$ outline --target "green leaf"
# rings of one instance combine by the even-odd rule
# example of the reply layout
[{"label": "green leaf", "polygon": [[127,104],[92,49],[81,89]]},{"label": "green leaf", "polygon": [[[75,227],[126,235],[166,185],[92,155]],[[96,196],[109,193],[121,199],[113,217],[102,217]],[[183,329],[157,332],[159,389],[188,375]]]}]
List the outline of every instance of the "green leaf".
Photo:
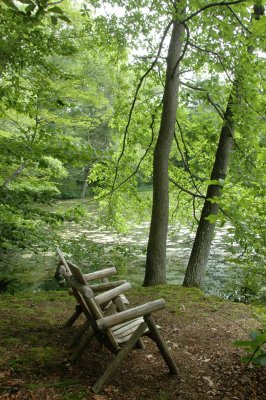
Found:
[{"label": "green leaf", "polygon": [[262,354],[257,357],[256,356],[255,362],[264,367],[266,367],[266,353],[264,354]]},{"label": "green leaf", "polygon": [[56,25],[57,23],[57,17],[56,17],[52,15],[51,17],[51,21],[53,25]]},{"label": "green leaf", "polygon": [[254,343],[256,343],[256,345],[261,345],[265,343],[266,341],[266,333],[256,336],[255,341],[254,339]]},{"label": "green leaf", "polygon": [[222,200],[221,199],[220,197],[216,196],[215,196],[211,198],[207,198],[207,202],[208,201],[213,204],[220,204]]},{"label": "green leaf", "polygon": [[62,20],[68,23],[71,23],[71,21],[67,16],[63,15],[57,15],[57,18]]},{"label": "green leaf", "polygon": [[211,223],[217,223],[215,222],[219,219],[218,215],[212,214],[211,214],[207,217],[205,217],[205,220],[207,220]]},{"label": "green leaf", "polygon": [[16,6],[12,0],[3,0],[1,1],[9,7],[15,10],[18,10],[17,6]]},{"label": "green leaf", "polygon": [[35,15],[35,17],[39,17],[45,15],[45,10],[43,8],[39,7]]},{"label": "green leaf", "polygon": [[253,35],[258,36],[264,36],[262,35],[266,34],[266,16],[261,16],[259,20],[254,20],[253,23]]},{"label": "green leaf", "polygon": [[63,14],[63,10],[59,7],[55,6],[55,7],[50,8],[46,11],[58,14]]},{"label": "green leaf", "polygon": [[244,341],[238,340],[234,342],[235,347],[236,346],[243,347],[250,347],[250,346],[252,347],[253,342],[251,341]]},{"label": "green leaf", "polygon": [[204,182],[208,185],[221,185],[219,181],[220,180],[207,180]]},{"label": "green leaf", "polygon": [[243,356],[242,358],[241,356],[241,361],[245,363],[249,363],[251,359],[251,356]]},{"label": "green leaf", "polygon": [[250,336],[254,339],[256,339],[257,336],[261,335],[261,332],[259,331],[254,331],[250,333]]}]

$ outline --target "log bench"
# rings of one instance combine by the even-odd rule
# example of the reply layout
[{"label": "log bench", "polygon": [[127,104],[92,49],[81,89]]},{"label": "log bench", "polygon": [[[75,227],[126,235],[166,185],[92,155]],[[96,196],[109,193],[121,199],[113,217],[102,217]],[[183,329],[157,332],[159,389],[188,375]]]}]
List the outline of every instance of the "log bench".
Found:
[{"label": "log bench", "polygon": [[177,368],[174,360],[153,318],[152,314],[159,310],[164,309],[166,305],[164,299],[155,300],[130,309],[124,309],[109,315],[104,314],[102,307],[106,302],[113,301],[132,286],[127,282],[100,294],[96,295],[87,283],[85,277],[74,263],[69,262],[68,265],[71,272],[67,277],[68,283],[80,305],[86,318],[85,329],[77,335],[76,340],[78,339],[79,343],[78,347],[71,356],[71,362],[77,361],[85,348],[94,337],[98,340],[100,344],[108,348],[115,356],[112,362],[105,370],[102,375],[92,387],[93,392],[99,393],[107,382],[108,382],[134,346],[143,347],[141,337],[147,333],[156,344],[171,374],[177,374]]}]

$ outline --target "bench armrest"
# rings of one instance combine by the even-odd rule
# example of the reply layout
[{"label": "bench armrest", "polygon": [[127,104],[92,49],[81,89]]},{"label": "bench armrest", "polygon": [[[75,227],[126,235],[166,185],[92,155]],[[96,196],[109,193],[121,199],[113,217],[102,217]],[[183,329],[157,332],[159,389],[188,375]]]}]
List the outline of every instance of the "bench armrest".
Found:
[{"label": "bench armrest", "polygon": [[158,299],[160,300],[155,300],[133,308],[128,310],[122,311],[116,314],[105,317],[97,320],[96,322],[97,326],[100,330],[110,328],[117,325],[131,320],[136,318],[141,317],[152,314],[154,312],[165,308],[166,304],[164,299]]},{"label": "bench armrest", "polygon": [[94,292],[101,292],[112,289],[125,283],[126,283],[126,280],[120,280],[116,281],[113,281],[96,284],[89,285],[89,286],[93,291]]},{"label": "bench armrest", "polygon": [[109,301],[115,298],[123,293],[127,290],[131,288],[131,284],[127,282],[113,289],[107,291],[95,297],[95,300],[98,305],[100,305]]},{"label": "bench armrest", "polygon": [[112,267],[108,268],[93,272],[85,274],[83,274],[84,277],[86,281],[88,281],[96,279],[100,279],[113,275],[117,273],[117,271],[115,267]]}]

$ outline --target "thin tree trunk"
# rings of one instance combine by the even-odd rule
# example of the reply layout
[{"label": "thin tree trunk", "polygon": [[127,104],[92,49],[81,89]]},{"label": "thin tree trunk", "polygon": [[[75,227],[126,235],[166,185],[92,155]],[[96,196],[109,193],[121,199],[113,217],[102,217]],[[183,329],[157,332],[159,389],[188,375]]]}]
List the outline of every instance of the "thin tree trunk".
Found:
[{"label": "thin tree trunk", "polygon": [[[202,286],[211,245],[214,234],[215,224],[205,219],[210,215],[217,215],[219,210],[219,204],[208,201],[208,199],[221,196],[221,185],[209,185],[207,190],[206,199],[203,207],[199,224],[186,271],[183,283],[183,286],[190,287],[196,287],[201,288]],[[239,89],[239,77],[236,73],[237,78],[235,78],[224,116],[224,125],[222,128],[213,168],[211,176],[211,180],[225,179],[228,167],[230,154],[233,142],[233,138],[235,127],[233,117],[233,112],[232,107],[237,106],[240,100],[238,95]],[[251,54],[255,51],[253,45],[248,45],[246,53]],[[264,15],[264,8],[261,15]]]},{"label": "thin tree trunk", "polygon": [[82,185],[81,196],[82,199],[85,198],[86,194],[87,186],[88,188],[88,184],[87,182],[90,168],[91,167],[88,166],[84,167],[84,173]]},{"label": "thin tree trunk", "polygon": [[177,107],[178,103],[179,81],[179,68],[178,66],[181,53],[184,34],[184,26],[175,20],[173,27],[168,51],[166,77],[163,101],[163,106],[160,129],[154,152],[153,167],[153,201],[151,222],[147,252],[144,286],[149,286],[164,283],[166,279],[166,246],[168,226],[169,200],[168,185],[169,185],[168,172],[168,163],[169,155],[174,134]]},{"label": "thin tree trunk", "polygon": [[26,165],[25,164],[21,164],[12,174],[10,177],[6,178],[6,179],[2,185],[2,188],[7,188],[23,171],[26,167]]},{"label": "thin tree trunk", "polygon": [[[184,279],[183,286],[192,287],[202,287],[203,280],[207,263],[215,228],[215,224],[205,218],[211,215],[217,215],[219,210],[219,204],[207,199],[213,199],[221,196],[222,190],[221,185],[212,184],[208,186],[206,197],[202,211],[196,235],[190,256]],[[233,93],[237,93],[237,81],[235,81],[232,88],[231,94],[228,101],[227,108],[224,115],[224,124],[221,131],[219,142],[211,175],[211,180],[225,180],[229,162],[229,158],[233,142],[234,124],[232,107],[235,101]]]}]

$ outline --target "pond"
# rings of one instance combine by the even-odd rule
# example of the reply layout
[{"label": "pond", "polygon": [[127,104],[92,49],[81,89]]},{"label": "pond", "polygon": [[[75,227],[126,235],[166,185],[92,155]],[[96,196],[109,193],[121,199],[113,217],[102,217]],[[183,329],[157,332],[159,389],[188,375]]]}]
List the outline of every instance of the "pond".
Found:
[{"label": "pond", "polygon": [[[95,205],[89,205],[89,222],[82,225],[72,222],[64,223],[61,230],[61,236],[65,249],[70,255],[72,260],[82,266],[85,271],[101,268],[110,263],[118,266],[118,270],[121,278],[126,276],[129,281],[134,285],[142,284],[144,276],[145,264],[145,255],[149,231],[149,222],[131,226],[129,234],[118,234],[97,223],[98,212]],[[57,261],[54,251],[38,254],[11,252],[0,261],[0,291],[31,290],[35,291],[43,289],[48,290],[57,288],[53,277]],[[233,265],[225,260],[230,254],[228,244],[229,233],[226,228],[217,230],[211,249],[204,287],[206,293],[227,297],[230,293],[230,283],[238,278]],[[180,226],[170,226],[167,245],[167,282],[171,284],[182,284],[194,236],[188,229]],[[61,202],[62,207],[67,204],[71,206],[73,202]]]}]

